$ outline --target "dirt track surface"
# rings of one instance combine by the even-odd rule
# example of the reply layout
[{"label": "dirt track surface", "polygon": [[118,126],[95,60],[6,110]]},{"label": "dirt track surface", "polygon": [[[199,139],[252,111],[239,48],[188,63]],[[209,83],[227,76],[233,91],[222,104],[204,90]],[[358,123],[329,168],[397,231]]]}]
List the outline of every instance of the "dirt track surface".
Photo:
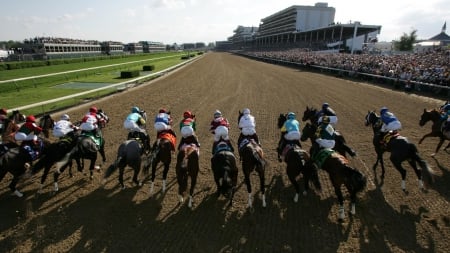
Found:
[{"label": "dirt track surface", "polygon": [[[130,169],[126,174],[127,189],[120,190],[117,171],[109,180],[103,189],[100,184],[102,173],[96,173],[92,181],[79,172],[71,179],[66,172],[60,176],[60,192],[53,194],[52,175],[38,194],[40,174],[19,184],[19,188],[25,195],[20,199],[10,193],[8,187],[10,176],[5,177],[0,185],[0,248],[2,252],[322,252],[448,252],[450,231],[449,204],[450,163],[449,154],[441,150],[434,159],[430,157],[438,141],[434,138],[426,139],[421,145],[417,144],[422,135],[430,131],[430,123],[421,129],[418,122],[423,109],[437,107],[441,101],[365,84],[255,61],[224,53],[209,53],[188,66],[148,84],[96,102],[97,106],[107,112],[112,120],[104,131],[108,161],[102,165],[103,170],[114,161],[118,146],[127,136],[122,124],[131,107],[136,105],[146,110],[151,120],[160,107],[167,107],[172,113],[174,122],[178,123],[184,110],[190,109],[197,115],[198,133],[202,146],[200,156],[201,167],[192,210],[184,203],[178,204],[174,156],[169,173],[167,193],[161,193],[161,167],[159,167],[153,196],[149,196],[149,183],[147,179],[142,187],[132,186]],[[327,101],[339,115],[338,128],[359,155],[349,159],[351,164],[369,177],[367,189],[360,195],[355,217],[348,214],[343,223],[337,220],[337,200],[326,172],[320,170],[320,178],[324,189],[321,193],[314,191],[300,198],[298,203],[293,202],[294,190],[287,178],[284,163],[278,163],[275,150],[279,137],[279,130],[276,125],[278,114],[290,111],[296,112],[300,119],[306,106],[319,106]],[[247,209],[247,194],[240,165],[238,190],[232,207],[227,208],[227,202],[223,197],[217,198],[210,165],[210,152],[213,138],[208,129],[214,111],[218,108],[231,123],[230,138],[236,142],[239,132],[237,128],[238,111],[246,107],[250,108],[257,121],[257,130],[269,164],[266,171],[267,207],[262,207],[256,175],[252,175],[254,194],[254,209]],[[372,143],[372,130],[364,125],[364,118],[368,110],[378,109],[386,105],[401,119],[403,126],[402,134],[417,145],[422,155],[440,176],[433,188],[423,192],[418,189],[417,178],[406,162],[408,193],[401,192],[400,175],[393,167],[385,153],[386,177],[384,184],[371,168],[376,159]],[[82,117],[89,105],[70,110],[71,119]],[[150,124],[148,128],[153,141],[156,133]],[[349,204],[348,195],[345,191],[347,212]],[[309,148],[309,143],[305,142],[303,148]]]}]

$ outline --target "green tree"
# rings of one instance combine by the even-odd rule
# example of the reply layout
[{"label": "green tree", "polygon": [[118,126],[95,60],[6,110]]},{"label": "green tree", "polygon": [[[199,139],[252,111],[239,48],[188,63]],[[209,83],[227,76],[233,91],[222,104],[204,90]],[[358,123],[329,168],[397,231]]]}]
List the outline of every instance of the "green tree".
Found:
[{"label": "green tree", "polygon": [[399,41],[394,41],[394,46],[396,50],[403,51],[410,51],[413,49],[413,45],[416,41],[417,35],[417,30],[412,30],[409,35],[405,33],[404,32]]}]

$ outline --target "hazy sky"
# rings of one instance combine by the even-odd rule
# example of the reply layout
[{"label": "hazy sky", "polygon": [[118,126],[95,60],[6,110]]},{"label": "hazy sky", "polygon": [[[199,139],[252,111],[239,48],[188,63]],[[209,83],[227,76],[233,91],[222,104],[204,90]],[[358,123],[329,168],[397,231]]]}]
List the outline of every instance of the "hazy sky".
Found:
[{"label": "hazy sky", "polygon": [[382,25],[379,41],[389,41],[398,39],[405,33],[410,33],[413,29],[417,30],[418,39],[427,39],[441,32],[444,22],[448,21],[448,31],[450,31],[450,0],[430,0],[422,1],[400,0],[377,0],[369,1],[363,0],[355,1],[345,0],[323,1],[258,0],[100,0],[11,0],[0,2],[0,41],[9,40],[21,41],[38,36],[59,37],[88,40],[89,39],[103,41],[109,40],[122,42],[155,41],[162,42],[166,44],[200,42],[206,43],[225,40],[232,35],[238,25],[249,26],[258,26],[262,18],[266,17],[293,5],[306,5],[311,6],[318,2],[327,2],[328,6],[336,8],[335,22],[347,23],[351,21],[358,21],[367,25]]}]

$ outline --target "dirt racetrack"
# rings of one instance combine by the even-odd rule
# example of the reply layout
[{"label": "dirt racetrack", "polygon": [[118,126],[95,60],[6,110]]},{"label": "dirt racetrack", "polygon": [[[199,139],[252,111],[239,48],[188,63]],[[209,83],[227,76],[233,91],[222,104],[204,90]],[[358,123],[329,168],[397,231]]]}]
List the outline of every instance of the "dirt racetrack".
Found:
[{"label": "dirt racetrack", "polygon": [[[202,144],[200,156],[201,167],[192,210],[184,203],[178,204],[174,157],[168,175],[168,190],[164,195],[161,191],[161,166],[158,170],[154,195],[150,197],[148,179],[141,188],[131,184],[131,169],[126,172],[127,189],[120,190],[117,171],[109,180],[103,189],[100,184],[102,174],[97,172],[92,181],[79,172],[71,179],[66,172],[60,178],[60,191],[54,195],[51,174],[38,195],[40,173],[20,183],[19,188],[25,195],[21,199],[11,195],[8,187],[10,176],[5,177],[0,184],[0,252],[263,252],[447,252],[450,248],[450,205],[450,155],[442,150],[434,158],[430,157],[438,141],[434,138],[426,139],[421,145],[417,144],[422,135],[430,131],[430,122],[423,129],[417,124],[424,108],[435,108],[444,102],[363,83],[359,83],[256,61],[225,53],[207,53],[202,58],[175,72],[150,83],[95,102],[97,106],[107,112],[112,120],[103,132],[106,140],[107,162],[102,165],[103,169],[114,161],[117,148],[127,136],[122,124],[131,107],[136,105],[147,111],[150,121],[160,107],[169,108],[177,125],[184,110],[190,109],[197,115],[197,133]],[[300,198],[298,203],[293,203],[294,191],[285,173],[285,164],[277,162],[275,149],[279,138],[279,130],[276,125],[278,114],[290,111],[296,112],[300,118],[307,105],[318,107],[327,101],[339,116],[338,128],[358,154],[356,158],[349,158],[351,164],[369,177],[367,189],[360,195],[355,217],[348,215],[342,224],[337,218],[337,200],[326,173],[320,170],[320,177],[324,190],[320,192],[314,191]],[[210,168],[210,152],[213,138],[208,129],[214,111],[218,108],[231,123],[230,137],[235,143],[238,137],[237,121],[238,111],[246,107],[250,108],[257,121],[257,130],[269,163],[266,173],[267,207],[262,207],[256,175],[251,175],[255,191],[253,209],[247,209],[247,194],[240,165],[238,188],[233,206],[228,209],[226,199],[215,197],[215,186]],[[389,154],[385,154],[386,178],[383,183],[371,168],[376,159],[372,143],[372,130],[363,124],[368,110],[378,109],[387,105],[403,123],[402,134],[417,145],[422,155],[440,176],[433,187],[425,191],[419,190],[416,176],[406,162],[408,193],[401,192],[400,175],[389,162]],[[72,119],[81,118],[89,104],[69,111]],[[151,123],[148,127],[153,142],[155,133]],[[345,191],[347,212],[349,201]],[[309,142],[305,142],[303,148],[309,148]]]}]

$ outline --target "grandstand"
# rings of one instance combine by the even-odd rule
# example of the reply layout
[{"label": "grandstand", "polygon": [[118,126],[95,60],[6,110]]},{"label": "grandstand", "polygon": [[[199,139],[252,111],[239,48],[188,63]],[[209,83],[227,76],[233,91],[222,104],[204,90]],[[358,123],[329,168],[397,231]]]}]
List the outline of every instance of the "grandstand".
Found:
[{"label": "grandstand", "polygon": [[316,51],[332,50],[341,51],[348,51],[361,50],[364,42],[368,41],[369,38],[374,37],[380,32],[382,26],[374,25],[364,25],[359,22],[350,22],[347,24],[334,23],[335,12],[335,8],[328,6],[328,3],[317,3],[313,6],[307,6],[295,5],[282,10],[262,19],[259,27],[250,37],[248,33],[242,32],[245,27],[240,26],[234,31],[234,35],[227,40],[233,45],[223,42],[216,42],[216,46],[219,45],[218,49],[223,50],[222,46],[226,46],[235,50],[240,49],[295,48],[306,48]]}]

